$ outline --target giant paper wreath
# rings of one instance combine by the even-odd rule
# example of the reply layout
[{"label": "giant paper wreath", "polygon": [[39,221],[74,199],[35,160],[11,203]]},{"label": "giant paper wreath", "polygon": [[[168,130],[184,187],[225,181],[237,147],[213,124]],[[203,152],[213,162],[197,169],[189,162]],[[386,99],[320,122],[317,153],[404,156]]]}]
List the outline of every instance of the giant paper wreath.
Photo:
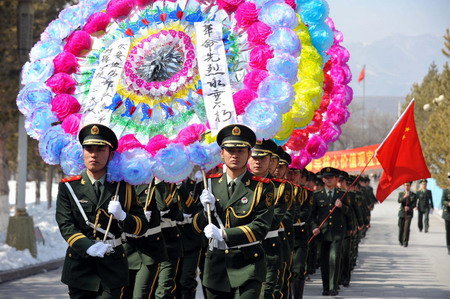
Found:
[{"label": "giant paper wreath", "polygon": [[225,66],[229,81],[237,121],[255,129],[258,139],[272,138],[293,155],[293,166],[303,168],[312,160],[324,156],[329,143],[337,140],[341,132],[340,127],[350,117],[346,106],[352,101],[352,90],[347,85],[352,78],[347,64],[349,53],[340,44],[343,38],[328,16],[328,6],[325,0],[274,1],[258,0],[193,0],[177,1],[121,0],[82,0],[79,4],[63,10],[57,19],[50,23],[30,53],[30,61],[24,66],[22,80],[24,86],[17,99],[18,108],[26,116],[26,133],[39,141],[39,151],[45,162],[53,165],[60,164],[65,174],[79,174],[83,168],[82,150],[76,138],[82,120],[94,117],[114,130],[119,139],[119,149],[108,167],[108,180],[123,180],[133,184],[149,183],[154,176],[169,182],[178,182],[187,177],[196,164],[206,170],[220,163],[219,149],[210,133],[205,135],[209,127],[199,67],[197,41],[202,38],[195,29],[196,25],[213,22],[221,24],[221,38],[226,55]]}]

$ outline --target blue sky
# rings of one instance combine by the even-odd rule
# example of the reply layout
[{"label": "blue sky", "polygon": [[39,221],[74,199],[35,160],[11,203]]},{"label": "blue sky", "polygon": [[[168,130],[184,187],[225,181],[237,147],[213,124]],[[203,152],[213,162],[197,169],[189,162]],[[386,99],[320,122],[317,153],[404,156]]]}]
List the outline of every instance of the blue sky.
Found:
[{"label": "blue sky", "polygon": [[384,37],[397,34],[412,35],[432,34],[439,36],[444,36],[446,28],[450,28],[450,0],[328,0],[330,11],[330,17],[334,20],[336,27],[344,33],[345,43],[361,42],[366,43],[372,42]]}]

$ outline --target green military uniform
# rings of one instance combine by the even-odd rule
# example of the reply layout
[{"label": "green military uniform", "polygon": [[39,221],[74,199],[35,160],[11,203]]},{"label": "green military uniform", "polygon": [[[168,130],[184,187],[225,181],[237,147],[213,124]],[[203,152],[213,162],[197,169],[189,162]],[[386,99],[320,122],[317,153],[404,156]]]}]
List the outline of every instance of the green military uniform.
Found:
[{"label": "green military uniform", "polygon": [[176,223],[177,220],[182,220],[182,210],[179,200],[178,202],[177,185],[160,181],[155,184],[155,197],[158,208],[161,213],[161,225],[165,243],[169,259],[161,262],[158,280],[158,284],[155,295],[156,298],[174,298],[177,288],[176,281],[176,277],[179,270],[179,266],[180,260],[183,255],[183,246],[181,237],[181,233]]},{"label": "green military uniform", "polygon": [[[225,292],[229,292],[253,280],[262,284],[266,277],[266,264],[264,251],[261,242],[268,233],[273,217],[274,186],[270,179],[253,176],[250,172],[246,172],[240,181],[236,182],[236,188],[233,194],[229,197],[226,178],[221,174],[211,176],[212,192],[216,199],[215,215],[212,220],[216,226],[220,226],[218,218],[223,225],[227,238],[226,244],[215,245],[212,241],[206,255],[203,284],[209,289]],[[194,216],[194,226],[199,233],[207,223],[207,217],[203,211]]]},{"label": "green military uniform", "polygon": [[313,191],[299,185],[294,185],[295,187],[294,193],[296,196],[294,197],[296,210],[294,216],[294,248],[292,270],[293,276],[292,292],[295,299],[302,298],[305,283],[308,252],[308,241],[310,237],[310,222],[311,210],[313,202],[313,196],[312,198]]},{"label": "green military uniform", "polygon": [[[338,294],[339,265],[342,249],[342,245],[348,226],[351,222],[349,219],[349,204],[344,191],[337,188],[330,190],[325,189],[314,192],[314,197],[311,215],[313,220],[312,225],[312,229],[319,228],[320,224],[325,220],[335,206],[335,202],[340,199],[342,203],[341,209],[336,207],[330,217],[326,220],[321,228],[318,237],[321,242],[320,253],[320,264],[323,288],[324,295],[329,294]],[[321,170],[321,177],[330,176],[338,176],[340,172],[334,168],[328,167]]]},{"label": "green military uniform", "polygon": [[[434,207],[431,190],[429,190],[425,188],[426,189],[419,189],[416,193],[418,200],[417,206],[418,210],[418,227],[421,233],[424,227],[425,229],[425,233],[427,233],[429,229],[429,218],[430,208],[434,210]],[[420,183],[427,183],[427,180],[421,180]]]},{"label": "green military uniform", "polygon": [[[108,207],[109,202],[114,195],[118,183],[105,182],[100,199],[96,196],[93,186],[87,174],[83,172],[81,176],[64,179],[60,184],[57,198],[56,219],[63,237],[69,245],[66,254],[61,281],[70,286],[80,289],[95,292],[102,288],[114,289],[123,287],[128,284],[128,269],[126,255],[120,239],[123,231],[138,235],[145,231],[145,215],[137,203],[136,198],[131,186],[121,181],[118,194],[120,203],[127,213],[127,217],[120,224],[113,218],[110,230],[110,235],[107,240],[113,247],[113,252],[102,258],[87,256],[85,251],[97,240],[103,240],[104,235],[100,230],[106,229],[109,220]],[[68,186],[72,189],[82,208],[89,222],[97,226],[97,230],[87,224]]]},{"label": "green military uniform", "polygon": [[135,190],[137,194],[139,203],[143,210],[151,212],[150,219],[147,226],[147,231],[141,236],[137,236],[130,234],[126,234],[127,241],[124,245],[127,255],[130,280],[130,285],[123,288],[122,293],[124,298],[148,298],[155,292],[160,262],[168,260],[167,252],[165,246],[160,224],[160,214],[154,197],[155,187],[153,183],[151,185],[145,184],[135,186]]},{"label": "green military uniform", "polygon": [[[266,276],[266,266],[265,255],[261,242],[266,236],[270,228],[273,217],[274,186],[270,179],[253,176],[253,174],[246,170],[246,161],[232,161],[232,155],[249,158],[245,152],[256,144],[256,135],[248,127],[241,125],[230,125],[221,129],[217,136],[217,142],[221,147],[225,162],[236,165],[235,171],[228,167],[225,175],[221,173],[210,176],[211,190],[202,192],[201,201],[203,206],[214,205],[210,225],[205,211],[201,211],[194,216],[193,225],[197,232],[202,232],[204,228],[208,228],[207,236],[211,237],[206,256],[204,268],[203,284],[207,289],[208,298],[257,298],[260,294],[262,284]],[[229,173],[240,173],[238,177],[229,178]],[[233,149],[237,153],[232,153]]]},{"label": "green military uniform", "polygon": [[[450,201],[450,187],[446,189],[444,189],[441,200],[442,212],[442,218],[443,218],[445,222],[446,234],[446,242],[447,244],[448,254],[450,254],[450,205],[449,207]],[[448,175],[449,182],[450,184],[450,172]]]},{"label": "green military uniform", "polygon": [[202,186],[203,182],[198,183],[192,179],[187,179],[179,190],[179,201],[183,206],[183,221],[176,221],[182,236],[183,250],[183,256],[180,263],[180,271],[178,271],[177,282],[179,298],[186,299],[194,299],[196,294],[197,282],[197,269],[198,269],[201,256],[204,252],[207,242],[205,237],[195,232],[192,223],[193,216],[199,209],[199,196],[203,188]]},{"label": "green military uniform", "polygon": [[[410,231],[411,219],[412,221],[414,211],[413,210],[417,204],[417,197],[415,193],[411,192],[410,191],[408,196],[404,191],[400,192],[398,196],[398,201],[401,205],[398,214],[399,219],[398,223],[399,229],[399,241],[401,246],[407,247],[409,239]],[[409,209],[407,212],[404,207],[408,207]]]},{"label": "green military uniform", "polygon": [[[120,289],[128,284],[128,268],[125,250],[121,241],[121,236],[123,232],[140,235],[146,231],[146,222],[143,210],[138,205],[135,193],[132,187],[124,182],[107,182],[106,177],[106,165],[111,157],[111,152],[117,149],[118,144],[116,136],[111,129],[99,124],[91,124],[82,128],[79,133],[79,140],[83,147],[85,164],[88,168],[79,176],[63,179],[59,186],[56,208],[56,218],[61,234],[69,245],[66,252],[61,281],[69,286],[69,294],[71,298],[118,298],[120,294]],[[117,220],[108,214],[109,206],[120,207],[114,210],[119,216],[121,220]],[[104,175],[96,179],[89,177],[88,170],[91,174]],[[111,205],[113,200],[118,201],[121,205]],[[111,150],[105,151],[108,146]]]}]

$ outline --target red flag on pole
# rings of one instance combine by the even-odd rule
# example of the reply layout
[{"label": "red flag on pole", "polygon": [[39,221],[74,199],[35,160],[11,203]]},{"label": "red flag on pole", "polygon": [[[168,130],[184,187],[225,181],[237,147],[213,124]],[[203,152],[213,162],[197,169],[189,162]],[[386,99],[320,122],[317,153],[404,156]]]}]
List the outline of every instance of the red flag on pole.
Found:
[{"label": "red flag on pole", "polygon": [[414,98],[391,130],[386,138],[376,151],[376,156],[384,170],[380,179],[376,194],[378,201],[383,202],[387,196],[404,183],[420,179],[429,178],[431,176],[424,159],[415,124],[414,115]]},{"label": "red flag on pole", "polygon": [[358,77],[357,82],[359,83],[364,80],[365,76],[365,67],[364,65]]}]

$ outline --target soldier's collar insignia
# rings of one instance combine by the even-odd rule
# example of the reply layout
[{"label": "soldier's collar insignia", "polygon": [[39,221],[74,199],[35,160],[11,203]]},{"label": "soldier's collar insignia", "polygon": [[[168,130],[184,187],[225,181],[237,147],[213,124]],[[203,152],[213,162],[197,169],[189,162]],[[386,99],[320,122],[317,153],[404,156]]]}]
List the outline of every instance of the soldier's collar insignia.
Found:
[{"label": "soldier's collar insignia", "polygon": [[99,129],[98,127],[94,125],[91,129],[91,133],[92,135],[96,135],[99,134]]},{"label": "soldier's collar insignia", "polygon": [[85,184],[85,180],[83,178],[81,181],[82,186],[83,185]]},{"label": "soldier's collar insignia", "polygon": [[247,180],[246,184],[245,182],[245,186],[249,186],[250,184],[250,180]]},{"label": "soldier's collar insignia", "polygon": [[248,203],[248,199],[245,197],[244,196],[241,200],[242,204],[247,204]]},{"label": "soldier's collar insignia", "polygon": [[236,136],[240,136],[241,132],[240,128],[236,126],[235,126],[232,131],[232,135]]},{"label": "soldier's collar insignia", "polygon": [[84,203],[88,203],[88,201],[86,200],[79,200],[79,202],[83,204]]}]

